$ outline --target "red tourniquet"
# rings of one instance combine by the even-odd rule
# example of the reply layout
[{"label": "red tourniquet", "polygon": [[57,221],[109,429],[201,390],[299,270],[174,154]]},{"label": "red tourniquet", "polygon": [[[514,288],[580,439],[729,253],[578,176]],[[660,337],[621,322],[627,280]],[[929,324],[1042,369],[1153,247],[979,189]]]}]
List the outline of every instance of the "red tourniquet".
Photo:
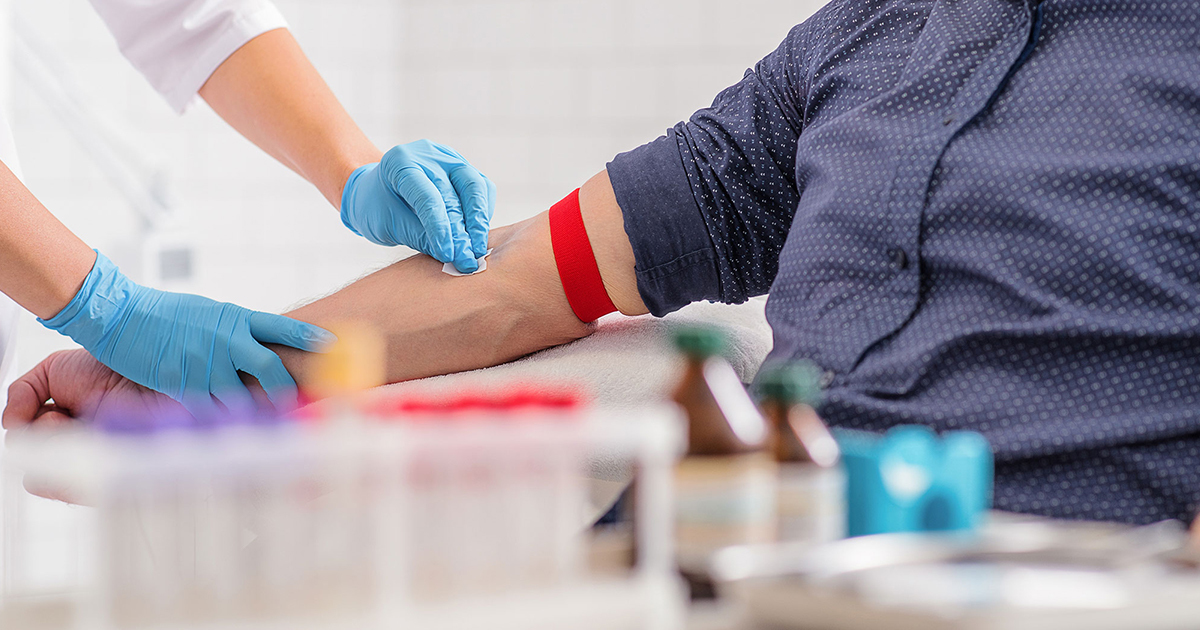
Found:
[{"label": "red tourniquet", "polygon": [[578,188],[549,209],[549,217],[552,245],[561,281],[569,303],[576,316],[583,322],[592,322],[604,315],[618,310],[612,302],[603,284],[594,253],[586,232],[580,207]]}]

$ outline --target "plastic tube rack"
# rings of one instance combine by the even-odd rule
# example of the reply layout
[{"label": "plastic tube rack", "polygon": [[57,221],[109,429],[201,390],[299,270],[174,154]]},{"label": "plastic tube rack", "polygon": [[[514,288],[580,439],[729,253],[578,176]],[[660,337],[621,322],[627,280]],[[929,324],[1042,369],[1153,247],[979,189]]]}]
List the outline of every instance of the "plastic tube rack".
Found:
[{"label": "plastic tube rack", "polygon": [[[497,410],[484,407],[453,411],[409,408],[370,412],[342,410],[323,422],[232,421],[209,427],[83,429],[11,436],[3,458],[3,545],[0,549],[0,627],[33,630],[155,628],[501,628],[670,630],[681,626],[684,597],[672,564],[671,469],[682,447],[682,425],[673,407],[656,407],[620,412],[543,407]],[[638,471],[637,563],[623,575],[600,575],[586,563],[586,465],[597,453],[629,459]]]}]

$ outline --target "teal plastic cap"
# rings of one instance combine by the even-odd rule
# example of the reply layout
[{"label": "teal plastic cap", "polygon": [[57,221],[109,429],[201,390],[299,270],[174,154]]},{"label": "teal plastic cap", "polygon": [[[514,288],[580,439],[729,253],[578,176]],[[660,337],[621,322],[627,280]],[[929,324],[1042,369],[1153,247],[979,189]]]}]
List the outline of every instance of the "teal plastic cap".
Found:
[{"label": "teal plastic cap", "polygon": [[802,403],[815,407],[821,402],[822,392],[819,383],[821,371],[814,365],[806,361],[802,361],[788,364],[765,367],[756,380],[757,390],[762,398],[777,401],[785,405]]},{"label": "teal plastic cap", "polygon": [[713,327],[693,326],[681,326],[673,330],[673,340],[676,348],[685,354],[699,358],[705,358],[724,354],[728,347],[728,340],[726,334],[719,329]]}]

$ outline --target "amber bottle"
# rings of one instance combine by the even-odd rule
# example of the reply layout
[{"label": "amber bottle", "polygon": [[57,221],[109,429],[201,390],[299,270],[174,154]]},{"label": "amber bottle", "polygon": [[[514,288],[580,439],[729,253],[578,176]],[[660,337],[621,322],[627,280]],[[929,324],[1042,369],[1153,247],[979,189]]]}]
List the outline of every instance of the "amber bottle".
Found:
[{"label": "amber bottle", "polygon": [[845,478],[837,442],[816,411],[821,393],[818,383],[818,371],[810,365],[796,364],[765,369],[756,382],[761,398],[761,406],[769,427],[768,449],[780,468],[777,499],[778,539],[785,542],[824,542],[843,537],[845,528]]},{"label": "amber bottle", "polygon": [[678,555],[682,567],[702,565],[713,552],[726,546],[769,542],[775,538],[776,464],[766,450],[769,433],[767,424],[734,369],[722,356],[727,341],[720,331],[706,328],[684,328],[675,331],[674,341],[684,360],[683,373],[672,398],[683,410],[687,419],[688,448],[676,472],[676,524]]}]

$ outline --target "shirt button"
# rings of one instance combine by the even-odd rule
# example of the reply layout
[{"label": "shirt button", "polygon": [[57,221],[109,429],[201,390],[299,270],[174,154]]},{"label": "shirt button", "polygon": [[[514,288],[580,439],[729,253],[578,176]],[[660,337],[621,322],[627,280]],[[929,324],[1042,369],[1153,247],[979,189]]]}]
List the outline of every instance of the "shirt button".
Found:
[{"label": "shirt button", "polygon": [[827,389],[833,382],[835,380],[836,374],[833,370],[827,370],[822,373],[818,381],[818,386],[822,389]]},{"label": "shirt button", "polygon": [[903,270],[907,268],[908,264],[908,256],[903,248],[895,248],[892,252],[893,263],[899,270]]},{"label": "shirt button", "polygon": [[943,121],[943,125],[946,126],[950,126],[954,121],[954,117],[952,116],[947,116]]}]

